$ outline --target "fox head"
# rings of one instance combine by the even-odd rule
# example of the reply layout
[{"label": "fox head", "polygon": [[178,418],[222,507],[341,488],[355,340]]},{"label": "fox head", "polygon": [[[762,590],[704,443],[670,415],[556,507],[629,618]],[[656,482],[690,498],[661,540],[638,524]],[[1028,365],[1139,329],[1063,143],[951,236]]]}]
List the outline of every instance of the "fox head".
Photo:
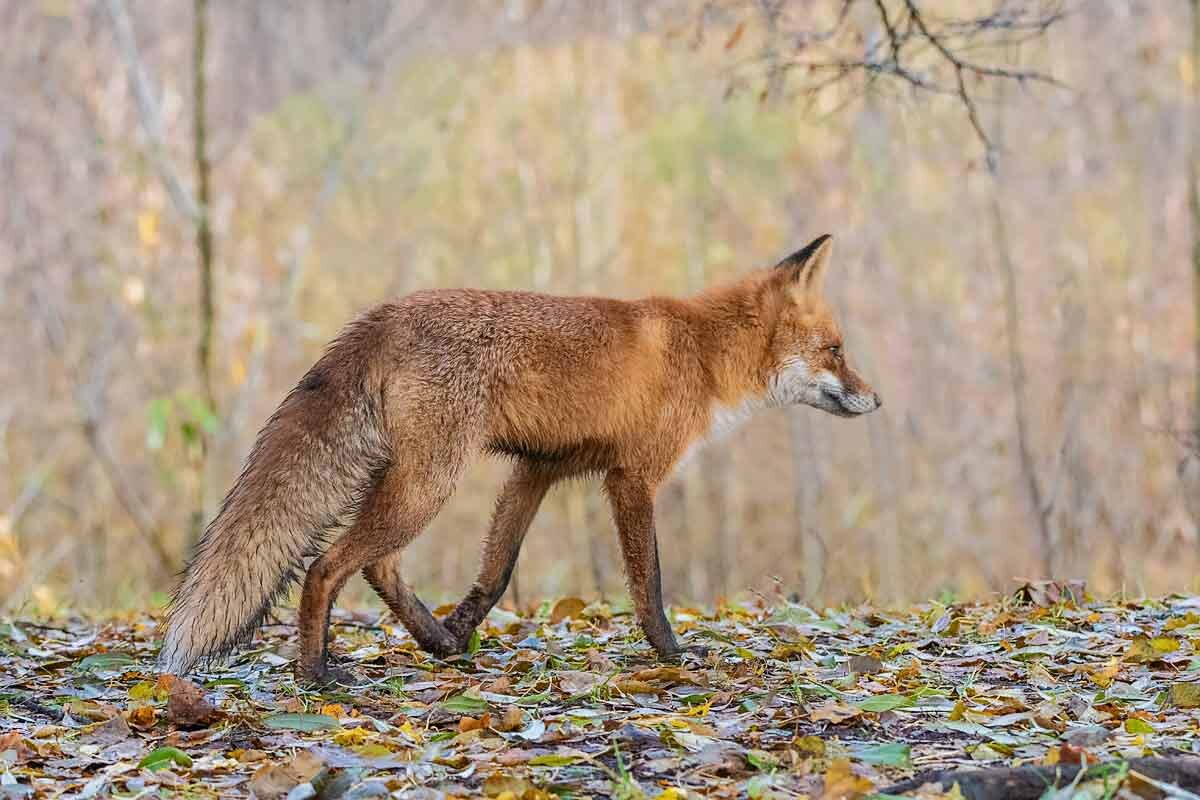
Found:
[{"label": "fox head", "polygon": [[839,327],[821,292],[821,281],[832,247],[831,236],[822,235],[772,268],[766,280],[766,288],[776,309],[767,358],[767,401],[773,405],[805,404],[839,416],[852,417],[873,411],[881,406],[881,399],[856,371],[847,363]]}]

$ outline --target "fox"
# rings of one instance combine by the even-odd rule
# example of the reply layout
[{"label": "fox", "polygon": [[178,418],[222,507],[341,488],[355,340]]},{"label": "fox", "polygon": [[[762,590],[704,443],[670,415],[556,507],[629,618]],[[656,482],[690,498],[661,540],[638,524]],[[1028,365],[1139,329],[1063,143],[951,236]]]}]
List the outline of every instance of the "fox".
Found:
[{"label": "fox", "polygon": [[[775,264],[688,297],[653,297],[631,300],[468,289],[424,290],[366,309],[341,330],[263,425],[232,487],[194,549],[165,616],[158,666],[161,672],[180,675],[226,654],[253,634],[271,608],[303,574],[294,676],[307,684],[356,683],[357,677],[332,663],[328,645],[330,609],[347,580],[359,571],[422,649],[439,658],[465,653],[471,636],[506,590],[527,531],[550,487],[568,478],[599,478],[611,507],[636,620],[657,658],[675,660],[682,653],[663,608],[655,509],[656,491],[699,446],[727,434],[757,411],[803,404],[846,418],[880,409],[881,398],[847,362],[841,332],[821,288],[833,241],[826,233]],[[443,618],[436,618],[401,576],[401,553],[440,512],[469,460],[490,454],[512,462],[483,540],[481,566],[466,596]]]}]

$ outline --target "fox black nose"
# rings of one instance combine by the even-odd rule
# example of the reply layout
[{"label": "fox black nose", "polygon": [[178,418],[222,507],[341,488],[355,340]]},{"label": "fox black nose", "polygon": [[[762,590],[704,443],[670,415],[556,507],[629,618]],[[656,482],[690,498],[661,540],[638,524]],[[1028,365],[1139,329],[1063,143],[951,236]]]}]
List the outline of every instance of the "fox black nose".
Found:
[{"label": "fox black nose", "polygon": [[882,407],[882,399],[878,393],[874,393],[874,397],[875,405],[876,409]]}]

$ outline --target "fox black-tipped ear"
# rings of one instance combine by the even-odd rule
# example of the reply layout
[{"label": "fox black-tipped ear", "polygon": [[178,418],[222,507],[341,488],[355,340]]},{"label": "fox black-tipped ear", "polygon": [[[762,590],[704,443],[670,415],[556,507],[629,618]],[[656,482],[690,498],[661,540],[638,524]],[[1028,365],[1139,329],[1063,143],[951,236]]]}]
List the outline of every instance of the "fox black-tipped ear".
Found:
[{"label": "fox black-tipped ear", "polygon": [[801,249],[790,255],[778,263],[774,269],[786,271],[789,282],[797,283],[807,290],[811,290],[817,288],[832,247],[832,236],[827,233],[818,237]]}]

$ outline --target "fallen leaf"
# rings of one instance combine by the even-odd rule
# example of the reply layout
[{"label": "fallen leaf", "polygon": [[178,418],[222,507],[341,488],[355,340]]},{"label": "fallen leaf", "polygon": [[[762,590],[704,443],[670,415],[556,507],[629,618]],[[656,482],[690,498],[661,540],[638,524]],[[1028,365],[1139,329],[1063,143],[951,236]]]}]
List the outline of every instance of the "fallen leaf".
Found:
[{"label": "fallen leaf", "polygon": [[517,730],[523,726],[524,719],[524,715],[521,709],[516,706],[509,706],[505,708],[500,717],[494,724],[495,730],[502,732],[511,732]]},{"label": "fallen leaf", "polygon": [[586,602],[577,597],[565,597],[558,600],[553,606],[550,612],[550,620],[551,624],[557,624],[567,619],[573,619],[578,617],[586,607]]},{"label": "fallen leaf", "polygon": [[80,742],[106,747],[125,740],[131,736],[132,732],[128,723],[123,717],[118,715],[104,722],[85,728],[83,734],[80,738]]},{"label": "fallen leaf", "polygon": [[883,670],[883,663],[879,660],[871,656],[856,655],[849,658],[847,664],[847,668],[848,672],[856,674],[873,674]]},{"label": "fallen leaf", "polygon": [[1195,708],[1200,707],[1200,683],[1183,682],[1172,684],[1168,691],[1168,703],[1173,706],[1181,708]]},{"label": "fallen leaf", "polygon": [[205,697],[202,690],[188,680],[169,675],[164,675],[159,677],[158,688],[165,691],[167,699],[167,718],[178,727],[186,728],[206,726],[219,717],[219,712]]},{"label": "fallen leaf", "polygon": [[857,800],[874,791],[874,785],[869,779],[853,774],[849,760],[845,759],[836,759],[830,763],[828,768],[823,777],[823,789],[820,800]]},{"label": "fallen leaf", "polygon": [[570,695],[586,693],[604,681],[604,677],[590,672],[565,670],[558,673],[558,687],[564,692]]},{"label": "fallen leaf", "polygon": [[146,731],[152,729],[155,725],[157,721],[157,714],[155,710],[152,706],[138,706],[130,711],[128,721],[131,727],[140,731]]},{"label": "fallen leaf", "polygon": [[143,758],[138,764],[139,768],[155,771],[174,766],[187,768],[192,766],[192,759],[184,752],[174,747],[166,746],[154,750]]},{"label": "fallen leaf", "polygon": [[315,731],[336,729],[341,727],[338,721],[330,717],[322,715],[302,713],[278,713],[264,717],[261,722],[268,728],[311,732]]},{"label": "fallen leaf", "polygon": [[835,700],[831,700],[809,710],[809,718],[813,721],[826,721],[837,724],[861,715],[861,709],[850,706]]},{"label": "fallen leaf", "polygon": [[[12,758],[7,762],[19,764],[28,760],[38,751],[30,745],[15,731],[0,734],[0,754],[12,753]],[[0,764],[7,760],[0,756]]]}]

